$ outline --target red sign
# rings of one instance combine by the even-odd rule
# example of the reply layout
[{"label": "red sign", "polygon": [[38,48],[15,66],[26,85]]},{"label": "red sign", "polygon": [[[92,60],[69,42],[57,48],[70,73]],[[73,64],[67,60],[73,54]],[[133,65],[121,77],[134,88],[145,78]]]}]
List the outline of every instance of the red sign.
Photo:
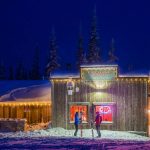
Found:
[{"label": "red sign", "polygon": [[111,110],[110,106],[100,106],[99,108],[99,112],[102,113],[106,113],[106,114],[111,112]]},{"label": "red sign", "polygon": [[112,111],[113,113],[112,108],[114,106],[110,105],[97,105],[96,108],[96,110],[94,111],[99,112],[102,117],[102,124],[103,122],[107,123],[108,121],[108,123],[112,122]]}]

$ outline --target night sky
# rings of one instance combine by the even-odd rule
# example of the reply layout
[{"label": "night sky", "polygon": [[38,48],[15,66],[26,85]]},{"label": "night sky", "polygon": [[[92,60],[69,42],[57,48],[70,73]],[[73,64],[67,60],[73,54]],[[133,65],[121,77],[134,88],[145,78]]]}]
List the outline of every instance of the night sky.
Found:
[{"label": "night sky", "polygon": [[52,26],[55,27],[58,49],[58,53],[60,57],[59,61],[62,65],[70,62],[74,65],[78,41],[80,21],[81,22],[84,41],[84,50],[87,51],[88,45],[91,22],[94,6],[96,3],[97,13],[98,31],[100,39],[100,45],[105,59],[109,49],[110,42],[112,37],[115,38],[116,54],[119,58],[119,65],[126,70],[130,64],[136,70],[141,70],[145,69],[150,70],[149,56],[150,54],[150,1],[148,0],[140,1],[142,0],[0,0],[0,60],[1,58],[7,67],[11,64],[16,65],[21,59],[27,68],[32,62],[35,47],[39,45],[40,51],[41,64],[43,68],[48,54],[48,50]]}]

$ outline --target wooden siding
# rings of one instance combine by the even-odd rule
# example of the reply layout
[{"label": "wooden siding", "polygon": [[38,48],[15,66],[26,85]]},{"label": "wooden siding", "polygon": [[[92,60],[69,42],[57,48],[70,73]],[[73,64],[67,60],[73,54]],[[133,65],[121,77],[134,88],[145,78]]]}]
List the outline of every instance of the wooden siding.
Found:
[{"label": "wooden siding", "polygon": [[52,103],[48,102],[43,103],[45,102],[39,103],[41,102],[25,102],[27,103],[21,102],[12,103],[6,102],[1,102],[0,105],[0,118],[4,118],[23,119],[27,119],[27,123],[29,124],[45,122],[44,123],[51,121],[51,104]]},{"label": "wooden siding", "polygon": [[[137,80],[130,78],[119,78],[118,80],[105,82],[109,86],[106,88],[102,89],[98,89],[94,88],[90,85],[94,84],[90,81],[83,81],[79,79],[74,79],[75,85],[75,86],[79,87],[79,92],[75,92],[75,90],[73,91],[73,95],[71,95],[71,96],[67,94],[67,81],[63,79],[61,80],[53,80],[52,83],[52,125],[55,127],[59,127],[68,128],[66,129],[74,128],[73,124],[69,123],[69,102],[89,102],[89,106],[91,107],[94,101],[95,102],[114,102],[113,123],[111,124],[102,124],[101,128],[104,129],[116,130],[131,131],[142,131],[147,132],[148,119],[146,111],[147,109],[147,83],[148,85],[147,79],[142,78]],[[85,123],[84,127],[87,128],[91,125]],[[88,109],[88,115],[90,115],[90,111]],[[96,84],[102,84],[100,83],[96,82],[98,83]],[[98,93],[102,93],[100,94],[98,96]]]}]

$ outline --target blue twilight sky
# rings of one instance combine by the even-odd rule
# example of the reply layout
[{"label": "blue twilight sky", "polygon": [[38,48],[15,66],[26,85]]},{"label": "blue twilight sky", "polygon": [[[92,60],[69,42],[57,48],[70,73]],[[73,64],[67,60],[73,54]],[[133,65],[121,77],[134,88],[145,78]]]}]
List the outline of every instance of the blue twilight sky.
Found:
[{"label": "blue twilight sky", "polygon": [[48,54],[48,50],[51,31],[52,26],[54,26],[56,34],[58,47],[59,60],[61,64],[70,63],[75,64],[75,59],[78,41],[79,26],[81,21],[84,41],[84,50],[87,51],[91,21],[94,6],[96,3],[97,11],[97,20],[99,36],[101,38],[100,43],[105,60],[108,52],[111,39],[113,37],[116,43],[116,54],[119,58],[119,64],[123,69],[127,69],[128,65],[132,65],[135,70],[150,69],[149,57],[150,53],[150,0],[77,0],[0,0],[0,59],[3,59],[4,63],[8,66],[12,64],[16,65],[21,59],[27,68],[31,65],[35,47],[38,45],[40,49],[41,64],[43,67]]}]

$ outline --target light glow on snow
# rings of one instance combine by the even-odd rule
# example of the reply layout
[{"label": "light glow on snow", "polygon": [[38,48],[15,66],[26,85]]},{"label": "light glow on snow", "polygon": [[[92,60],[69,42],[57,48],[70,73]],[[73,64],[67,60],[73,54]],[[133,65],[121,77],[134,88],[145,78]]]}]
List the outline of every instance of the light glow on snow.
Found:
[{"label": "light glow on snow", "polygon": [[[61,128],[49,128],[51,129],[39,130],[23,132],[16,132],[0,133],[0,139],[5,138],[12,138],[19,137],[23,138],[42,137],[68,137],[73,138],[74,132],[76,130],[68,130]],[[128,140],[145,141],[150,141],[150,138],[148,137],[135,134],[123,131],[115,131],[105,130],[101,130],[101,135],[102,135],[101,139],[119,139]],[[92,138],[92,130],[90,129],[83,129],[82,137],[85,138]],[[78,132],[77,137],[80,138],[80,126]],[[94,137],[97,137],[97,133],[95,129],[94,130]]]}]

